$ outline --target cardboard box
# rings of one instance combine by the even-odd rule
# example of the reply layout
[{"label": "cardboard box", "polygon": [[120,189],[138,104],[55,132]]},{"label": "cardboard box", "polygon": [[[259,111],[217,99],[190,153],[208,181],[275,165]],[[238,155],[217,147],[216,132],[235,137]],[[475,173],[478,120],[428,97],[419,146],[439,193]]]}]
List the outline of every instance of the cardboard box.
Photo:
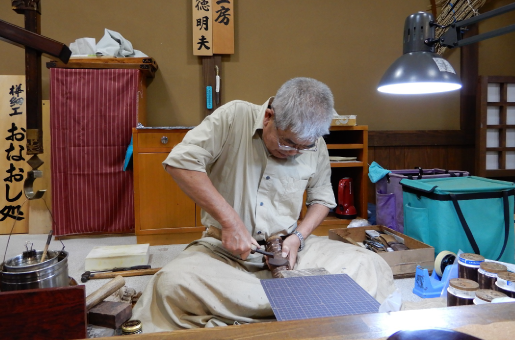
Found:
[{"label": "cardboard box", "polygon": [[357,125],[356,120],[356,115],[340,115],[336,116],[332,119],[331,126],[355,126]]},{"label": "cardboard box", "polygon": [[395,278],[408,277],[412,277],[415,275],[417,264],[423,268],[427,268],[430,272],[433,270],[435,257],[434,248],[426,244],[384,226],[377,225],[362,227],[333,229],[329,230],[329,239],[346,242],[345,237],[349,237],[357,242],[361,242],[366,239],[365,230],[375,230],[388,232],[403,238],[405,244],[410,250],[378,253],[390,266]]}]

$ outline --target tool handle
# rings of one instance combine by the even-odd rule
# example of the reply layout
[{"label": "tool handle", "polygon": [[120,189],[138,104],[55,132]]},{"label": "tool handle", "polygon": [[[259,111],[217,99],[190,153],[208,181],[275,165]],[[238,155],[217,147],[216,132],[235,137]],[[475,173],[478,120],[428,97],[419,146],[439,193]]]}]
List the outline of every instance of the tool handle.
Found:
[{"label": "tool handle", "polygon": [[123,271],[134,270],[145,269],[149,269],[152,267],[149,265],[136,265],[138,266],[126,267],[117,267],[112,269],[113,272]]},{"label": "tool handle", "polygon": [[102,279],[111,278],[117,276],[122,276],[124,277],[131,276],[152,275],[158,272],[161,268],[151,268],[149,269],[131,270],[115,272],[95,273],[94,273],[90,275],[90,279]]},{"label": "tool handle", "polygon": [[255,245],[253,243],[251,246],[251,252],[252,254],[256,252],[258,252],[258,253],[272,257],[274,257],[274,254],[271,252],[269,252],[262,250]]},{"label": "tool handle", "polygon": [[88,310],[90,309],[102,301],[107,297],[125,285],[125,279],[118,274],[115,278],[99,288],[99,289],[86,297],[86,309]]}]

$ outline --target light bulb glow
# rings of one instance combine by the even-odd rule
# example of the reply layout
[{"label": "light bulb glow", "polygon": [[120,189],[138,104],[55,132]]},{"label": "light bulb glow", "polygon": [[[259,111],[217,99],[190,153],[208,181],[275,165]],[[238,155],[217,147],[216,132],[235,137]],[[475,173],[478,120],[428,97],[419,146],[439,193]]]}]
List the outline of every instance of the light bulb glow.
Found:
[{"label": "light bulb glow", "polygon": [[438,93],[452,91],[460,89],[463,85],[456,83],[430,82],[413,82],[409,83],[403,83],[386,85],[378,87],[378,91],[385,93],[396,94],[419,94]]}]

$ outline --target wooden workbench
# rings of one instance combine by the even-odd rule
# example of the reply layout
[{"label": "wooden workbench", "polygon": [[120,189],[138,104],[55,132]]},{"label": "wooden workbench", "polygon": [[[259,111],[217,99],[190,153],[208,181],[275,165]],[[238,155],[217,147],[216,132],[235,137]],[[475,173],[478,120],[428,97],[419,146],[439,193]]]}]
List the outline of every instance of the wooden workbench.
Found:
[{"label": "wooden workbench", "polygon": [[[124,336],[124,339],[166,340],[171,339],[200,339],[204,340],[215,339],[264,339],[268,340],[291,339],[371,339],[386,338],[399,330],[437,328],[466,330],[466,333],[486,339],[511,339],[515,331],[515,303],[510,303],[471,306],[465,306],[416,310],[387,313],[378,313],[293,321],[272,322],[203,329],[184,330],[169,332]],[[106,340],[111,338],[102,338]]]}]

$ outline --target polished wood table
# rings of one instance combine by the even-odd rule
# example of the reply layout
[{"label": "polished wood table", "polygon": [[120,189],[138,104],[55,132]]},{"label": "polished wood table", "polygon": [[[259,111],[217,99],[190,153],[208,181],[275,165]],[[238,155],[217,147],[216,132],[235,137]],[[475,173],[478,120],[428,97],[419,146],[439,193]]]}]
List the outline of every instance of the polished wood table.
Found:
[{"label": "polished wood table", "polygon": [[[474,306],[465,306],[382,313],[365,314],[294,321],[272,322],[203,329],[182,330],[178,331],[125,336],[124,339],[147,339],[151,340],[184,339],[265,339],[269,340],[290,339],[371,339],[386,338],[400,330],[410,330],[434,328],[456,329],[471,325],[479,325],[478,328],[485,327],[490,324],[501,325],[506,327],[491,327],[495,329],[503,329],[515,330],[515,303],[503,303],[501,304],[489,304]],[[512,338],[514,334],[504,334],[506,340]],[[491,339],[503,338],[491,333]]]}]

